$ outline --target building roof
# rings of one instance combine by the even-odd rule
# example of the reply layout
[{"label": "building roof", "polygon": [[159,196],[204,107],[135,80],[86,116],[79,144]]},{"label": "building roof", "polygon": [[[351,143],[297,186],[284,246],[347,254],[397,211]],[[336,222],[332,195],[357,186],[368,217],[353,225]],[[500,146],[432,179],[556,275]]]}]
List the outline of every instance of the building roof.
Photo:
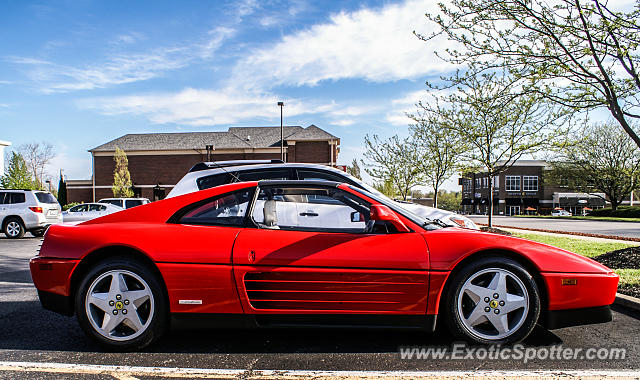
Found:
[{"label": "building roof", "polygon": [[[199,132],[128,134],[89,150],[91,152],[106,152],[115,151],[116,147],[126,151],[180,150],[205,149],[206,145],[213,145],[215,149],[267,148],[280,146],[280,126],[275,127],[230,127],[227,132]],[[314,125],[305,128],[298,126],[287,126],[283,128],[285,140],[293,140],[297,141],[306,140],[331,140],[339,139]]]}]

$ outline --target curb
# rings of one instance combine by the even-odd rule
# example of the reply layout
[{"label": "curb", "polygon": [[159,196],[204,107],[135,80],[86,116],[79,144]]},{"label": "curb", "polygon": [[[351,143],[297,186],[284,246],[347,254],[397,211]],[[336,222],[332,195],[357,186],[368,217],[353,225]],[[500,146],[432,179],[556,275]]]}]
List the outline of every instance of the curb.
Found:
[{"label": "curb", "polygon": [[614,304],[630,309],[635,311],[640,312],[640,299],[635,297],[630,296],[619,293],[617,293],[615,299]]},{"label": "curb", "polygon": [[[579,236],[600,238],[616,240],[622,240],[627,241],[640,242],[640,238],[617,236],[605,235],[590,233],[585,233],[566,231],[562,231],[542,229],[522,227],[518,227],[503,225],[499,225],[493,224],[493,228],[504,228],[524,230],[540,232]],[[489,224],[483,223],[475,223],[478,225],[482,226],[486,226]]]}]

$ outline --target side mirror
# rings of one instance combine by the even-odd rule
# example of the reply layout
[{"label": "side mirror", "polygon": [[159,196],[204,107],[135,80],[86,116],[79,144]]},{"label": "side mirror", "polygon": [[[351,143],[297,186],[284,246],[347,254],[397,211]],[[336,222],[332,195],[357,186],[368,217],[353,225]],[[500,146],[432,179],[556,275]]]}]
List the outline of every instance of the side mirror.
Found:
[{"label": "side mirror", "polygon": [[351,213],[351,222],[355,223],[358,222],[364,222],[365,220],[364,215],[361,213],[357,211],[355,211]]},{"label": "side mirror", "polygon": [[408,228],[399,218],[396,213],[392,211],[389,207],[379,204],[372,204],[370,212],[370,219],[377,221],[383,221],[391,223],[399,232],[411,232]]}]

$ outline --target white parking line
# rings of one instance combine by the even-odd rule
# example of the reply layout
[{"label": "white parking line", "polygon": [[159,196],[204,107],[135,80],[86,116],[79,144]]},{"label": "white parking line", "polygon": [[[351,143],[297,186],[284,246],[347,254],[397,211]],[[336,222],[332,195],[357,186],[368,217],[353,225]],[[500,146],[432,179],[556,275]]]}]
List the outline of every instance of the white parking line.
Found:
[{"label": "white parking line", "polygon": [[519,371],[315,371],[293,370],[259,370],[186,368],[99,365],[58,363],[17,362],[0,361],[0,371],[33,372],[39,372],[63,374],[81,374],[108,375],[118,378],[130,378],[136,376],[154,376],[170,378],[214,378],[231,379],[235,378],[252,379],[301,379],[305,378],[324,379],[379,379],[388,378],[405,379],[454,377],[459,378],[485,378],[514,379],[547,377],[558,378],[631,378],[636,379],[640,378],[640,371],[586,370],[571,370],[565,371],[557,370]]}]

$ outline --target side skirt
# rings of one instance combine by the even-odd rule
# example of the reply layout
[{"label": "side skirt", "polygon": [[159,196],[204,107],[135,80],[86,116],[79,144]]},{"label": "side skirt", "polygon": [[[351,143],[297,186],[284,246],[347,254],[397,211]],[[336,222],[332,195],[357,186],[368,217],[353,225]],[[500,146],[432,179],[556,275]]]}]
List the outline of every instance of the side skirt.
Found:
[{"label": "side skirt", "polygon": [[242,329],[253,328],[362,328],[419,330],[431,332],[435,331],[437,315],[381,315],[323,314],[319,315],[299,314],[267,314],[255,315],[233,314],[171,313],[171,327],[178,330],[216,328],[237,328]]}]

